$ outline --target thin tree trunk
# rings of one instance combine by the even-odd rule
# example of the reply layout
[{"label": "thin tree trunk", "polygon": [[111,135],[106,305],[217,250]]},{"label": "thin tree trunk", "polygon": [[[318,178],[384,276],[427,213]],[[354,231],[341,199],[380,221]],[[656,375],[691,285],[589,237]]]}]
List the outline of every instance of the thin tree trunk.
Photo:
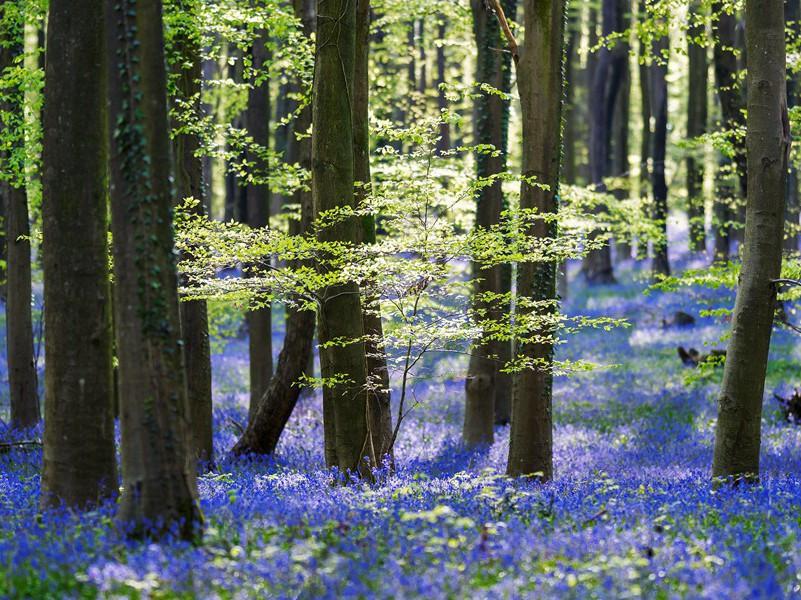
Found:
[{"label": "thin tree trunk", "polygon": [[[328,210],[354,205],[354,158],[351,99],[354,91],[356,1],[352,0],[328,0],[318,4],[312,139],[312,193],[315,218]],[[374,454],[369,447],[367,412],[367,379],[362,308],[358,283],[352,282],[329,285],[322,292],[318,317],[318,336],[321,349],[321,367],[323,379],[335,376],[346,378],[324,388],[324,411],[327,457],[342,472],[356,472],[364,477],[370,477],[370,470],[362,457],[369,456],[371,464],[376,464]],[[349,217],[317,231],[318,241],[328,243],[358,243],[362,236],[361,222]],[[333,346],[332,341],[345,341]]]},{"label": "thin tree trunk", "polygon": [[45,293],[45,426],[43,450],[42,506],[86,507],[118,493],[113,408],[111,302],[109,282],[107,178],[106,57],[103,35],[103,0],[75,4],[69,0],[50,0],[48,46],[51,50],[47,66],[43,115],[43,168],[42,172],[43,262]]},{"label": "thin tree trunk", "polygon": [[746,0],[746,39],[748,62],[748,112],[746,142],[748,170],[748,192],[744,256],[732,321],[722,385],[718,403],[718,416],[712,472],[713,477],[727,477],[737,481],[759,476],[762,404],[777,287],[771,282],[780,276],[782,256],[781,243],[784,220],[786,182],[790,137],[789,121],[787,113],[784,20],[784,3],[780,0]]},{"label": "thin tree trunk", "polygon": [[[264,395],[242,436],[231,451],[236,455],[251,454],[274,454],[281,435],[303,389],[297,382],[306,371],[311,353],[315,322],[314,311],[300,311],[287,305],[286,333],[274,376],[270,380]],[[288,134],[287,145],[287,162],[298,164],[307,169],[311,170],[311,141],[308,137],[298,138],[295,133],[305,133],[311,124],[312,109],[307,105],[297,116]],[[311,192],[307,190],[297,190],[293,196],[293,201],[300,205],[301,219],[290,221],[290,235],[310,235],[313,212]],[[315,30],[315,17],[314,0],[292,0],[296,17],[301,20],[304,35],[311,37]],[[296,85],[299,90],[302,82],[298,81]]]},{"label": "thin tree trunk", "polygon": [[[34,363],[33,336],[31,305],[31,254],[28,206],[23,158],[24,148],[24,92],[21,88],[11,87],[4,91],[5,98],[0,108],[5,115],[3,126],[6,149],[2,152],[3,176],[2,192],[5,202],[7,281],[6,321],[7,327],[7,356],[10,396],[11,427],[15,429],[29,428],[39,423],[40,417],[36,367]],[[15,2],[7,0],[0,4],[6,24],[0,36],[0,73],[13,67],[15,59],[23,53],[24,23]]]},{"label": "thin tree trunk", "polygon": [[[445,90],[440,86],[446,82],[446,65],[445,46],[441,43],[437,46],[436,55],[437,74],[435,84],[437,88],[438,100],[438,108],[441,113],[448,108],[448,102]],[[437,151],[440,155],[449,150],[451,146],[450,123],[446,122],[441,122],[439,128],[439,138],[437,142]],[[447,23],[444,17],[440,15],[440,20],[438,26],[438,36],[441,41],[446,40]]]},{"label": "thin tree trunk", "polygon": [[[391,450],[390,446],[393,431],[390,398],[389,376],[380,308],[380,298],[367,294],[363,298],[363,321],[368,380],[369,402],[369,428],[376,457],[380,462]],[[357,207],[369,198],[371,180],[369,126],[368,116],[369,102],[369,35],[371,12],[369,0],[359,0],[357,5],[354,78],[353,119],[354,177],[357,183],[355,200]],[[363,242],[373,245],[376,241],[376,228],[374,215],[362,216]],[[425,55],[421,49],[421,61]]]},{"label": "thin tree trunk", "polygon": [[[708,74],[706,38],[704,21],[698,22],[697,15],[703,14],[700,0],[694,0],[690,13],[690,26],[688,30],[688,79],[687,138],[692,140],[706,133],[707,111],[707,86]],[[704,164],[703,156],[694,150],[688,156],[686,162],[686,183],[688,204],[689,238],[690,251],[696,254],[702,254],[706,252],[705,231],[705,201],[703,196]]]},{"label": "thin tree trunk", "polygon": [[667,198],[668,190],[665,175],[665,168],[667,137],[667,61],[668,37],[664,36],[653,43],[654,61],[651,67],[651,90],[652,112],[654,119],[652,182],[653,194],[653,219],[660,231],[660,238],[654,241],[652,271],[654,277],[658,278],[670,275],[668,256],[667,220],[668,214]]},{"label": "thin tree trunk", "polygon": [[[621,200],[625,200],[630,196],[629,181],[629,138],[631,77],[629,61],[629,45],[627,41],[621,40],[615,46],[616,57],[621,79],[619,94],[612,116],[612,148],[611,175],[621,182],[611,191],[615,197]],[[618,0],[617,14],[618,20],[616,31],[627,31],[631,25],[631,12],[628,0]],[[632,251],[632,246],[629,238],[615,239],[616,261],[631,259]]]},{"label": "thin tree trunk", "polygon": [[[649,160],[652,151],[651,100],[650,67],[645,63],[646,45],[641,38],[638,42],[639,83],[640,88],[642,131],[640,149],[640,168],[639,177],[640,195],[644,209],[644,219],[650,219],[650,179]],[[637,242],[636,258],[641,259],[647,258],[648,252],[648,245],[646,237],[640,237]],[[641,23],[647,19],[646,0],[638,0],[638,19]]]},{"label": "thin tree trunk", "polygon": [[[212,399],[212,380],[207,305],[205,300],[189,300],[180,303],[180,316],[186,368],[188,399],[193,435],[193,452],[200,461],[213,462]],[[190,197],[197,201],[193,208],[194,213],[200,216],[206,215],[203,200],[203,168],[202,159],[196,155],[200,145],[199,136],[184,131],[173,137],[174,174],[178,204]],[[200,100],[202,69],[199,42],[183,29],[174,33],[173,50],[177,59],[173,68],[177,79],[178,96],[185,102],[191,102],[195,115],[200,117],[203,111]],[[184,4],[184,11],[192,11],[192,18],[198,17],[198,6],[194,4]]]},{"label": "thin tree trunk", "polygon": [[[500,381],[503,375],[499,370],[499,360],[504,342],[490,341],[483,335],[474,341],[465,384],[466,402],[463,429],[463,441],[469,448],[493,443],[495,421],[508,422],[510,415],[510,389],[508,375],[502,385]],[[485,153],[476,153],[477,177],[482,178],[495,176],[506,171],[507,142],[509,104],[496,94],[484,93],[476,99],[474,107],[474,125],[476,144],[492,144],[498,152],[495,156]],[[501,29],[495,16],[486,10],[483,0],[472,0],[473,23],[477,49],[477,82],[489,84],[496,89],[507,92],[510,86],[511,62],[509,55],[496,51],[503,43]],[[502,319],[501,311],[508,305],[486,300],[487,295],[502,294],[502,267],[481,268],[480,263],[473,263],[474,292],[474,311],[478,318]],[[487,230],[499,224],[504,203],[501,181],[497,180],[479,191],[476,198],[476,229]],[[502,7],[508,18],[514,18],[517,2],[505,2]]]},{"label": "thin tree trunk", "polygon": [[[563,88],[563,58],[565,3],[559,0],[543,4],[533,0],[524,0],[526,42],[517,67],[522,112],[523,134],[523,176],[530,177],[536,175],[538,181],[549,186],[548,190],[533,186],[525,181],[521,185],[520,209],[536,209],[538,214],[556,213],[558,209],[558,192],[561,151],[561,103]],[[507,472],[510,476],[533,475],[545,481],[553,477],[553,458],[552,377],[553,343],[544,341],[532,342],[518,340],[517,353],[543,367],[516,373],[513,389],[511,430]],[[521,305],[520,319],[533,309],[546,315],[556,312],[556,262],[550,261],[537,263],[527,262],[518,264],[517,287],[519,298],[534,301],[542,301],[546,304],[535,309]],[[557,237],[556,222],[537,220],[528,226],[527,235],[540,239],[553,239]]]},{"label": "thin tree trunk", "polygon": [[[266,305],[250,309],[247,314],[249,341],[250,393],[249,418],[252,418],[268,386],[273,370],[272,346],[271,307],[267,302]],[[248,133],[252,136],[255,143],[264,148],[269,148],[271,134],[269,84],[265,81],[258,86],[255,82],[248,92],[248,101],[246,117]],[[268,226],[271,197],[270,188],[264,183],[248,184],[247,195],[247,224],[253,228],[263,228]],[[266,32],[260,32],[254,40],[251,51],[252,67],[254,73],[260,73],[266,68],[269,60],[269,52],[266,45]],[[247,158],[254,166],[259,177],[265,177],[268,165],[256,156],[252,155]],[[251,274],[258,275],[258,269],[265,265],[254,265],[256,272]],[[264,303],[263,297],[256,297],[257,302]]]},{"label": "thin tree trunk", "polygon": [[174,203],[170,180],[171,168],[161,3],[157,0],[106,0],[106,30],[109,55],[118,58],[108,61],[111,108],[110,168],[112,232],[114,237],[115,319],[120,381],[123,493],[117,516],[128,535],[160,535],[175,528],[184,539],[194,539],[201,521],[187,400],[186,380],[180,330],[172,216]]},{"label": "thin tree trunk", "polygon": [[[788,175],[786,220],[787,224],[784,239],[784,250],[796,253],[799,249],[800,228],[801,206],[799,178],[799,173],[794,160],[790,162]],[[785,16],[786,26],[791,30],[790,39],[798,40],[801,35],[801,2],[797,0],[787,0],[785,7]],[[797,107],[801,98],[801,84],[797,67],[788,70],[787,89],[788,105],[790,109]]]}]

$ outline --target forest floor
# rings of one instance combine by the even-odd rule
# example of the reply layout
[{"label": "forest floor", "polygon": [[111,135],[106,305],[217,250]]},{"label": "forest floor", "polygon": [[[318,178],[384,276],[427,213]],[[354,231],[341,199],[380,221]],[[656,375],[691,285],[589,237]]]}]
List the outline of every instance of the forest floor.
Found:
[{"label": "forest floor", "polygon": [[[214,362],[217,471],[200,477],[200,493],[207,526],[203,545],[128,543],[115,532],[111,504],[89,513],[38,513],[40,449],[16,449],[0,454],[0,597],[51,598],[140,597],[144,598],[349,597],[411,598],[801,597],[801,428],[784,423],[771,393],[801,384],[801,348],[795,335],[775,329],[765,399],[761,483],[741,489],[714,488],[709,481],[719,369],[687,386],[685,379],[695,371],[680,364],[676,349],[679,344],[704,351],[719,346],[728,326],[723,317],[698,317],[700,310],[732,305],[732,292],[691,289],[676,293],[642,294],[648,283],[637,279],[635,264],[620,269],[620,285],[585,290],[576,284],[564,306],[568,313],[628,318],[631,327],[584,331],[572,334],[558,350],[559,359],[586,359],[609,366],[556,379],[554,394],[556,481],[545,485],[504,478],[509,427],[497,427],[495,444],[484,453],[468,453],[460,447],[464,383],[459,378],[417,385],[419,403],[403,425],[396,449],[398,474],[379,486],[334,487],[323,467],[321,401],[316,395],[301,399],[273,460],[235,460],[226,456],[246,418],[247,340],[233,339],[217,346]],[[699,318],[693,327],[663,328],[661,323],[679,309]],[[440,372],[463,374],[463,359],[441,358]]]}]

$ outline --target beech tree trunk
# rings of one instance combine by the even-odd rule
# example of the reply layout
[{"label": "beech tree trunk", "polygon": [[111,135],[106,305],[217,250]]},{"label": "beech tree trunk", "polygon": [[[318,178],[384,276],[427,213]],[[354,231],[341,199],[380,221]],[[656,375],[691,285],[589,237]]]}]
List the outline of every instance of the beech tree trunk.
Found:
[{"label": "beech tree trunk", "polygon": [[[312,193],[315,219],[324,211],[355,204],[352,107],[350,103],[354,92],[356,0],[328,0],[318,3],[314,91],[312,152]],[[340,471],[357,473],[363,477],[370,477],[370,468],[363,458],[368,455],[370,464],[376,464],[376,458],[369,445],[367,410],[367,376],[363,321],[359,285],[354,282],[332,284],[322,291],[318,316],[318,337],[321,348],[321,369],[323,378],[339,377],[339,382],[325,387],[323,393],[326,442],[326,458],[329,465],[338,467]],[[318,230],[318,241],[329,243],[359,243],[362,237],[362,223],[354,218],[348,218]]]},{"label": "beech tree trunk", "polygon": [[654,241],[652,271],[654,278],[670,275],[668,256],[667,222],[668,212],[667,200],[668,190],[665,175],[665,167],[667,140],[667,59],[668,37],[664,36],[654,41],[653,50],[655,60],[651,67],[651,92],[652,112],[654,119],[652,181],[653,197],[653,210],[652,217],[660,231],[660,239]]},{"label": "beech tree trunk", "polygon": [[117,517],[128,535],[160,535],[175,527],[183,539],[194,539],[201,521],[187,400],[186,380],[180,331],[173,226],[173,197],[170,180],[171,167],[161,2],[157,0],[106,0],[106,39],[112,60],[108,60],[110,93],[111,153],[110,183],[115,285],[115,329],[119,359],[120,416],[123,492]]},{"label": "beech tree trunk", "polygon": [[[445,48],[443,44],[438,44],[436,51],[436,59],[437,73],[435,83],[437,89],[438,107],[440,113],[448,108],[448,103],[445,90],[440,87],[446,80],[446,71],[447,63],[445,53]],[[451,148],[450,122],[442,122],[439,127],[439,138],[437,142],[437,150],[440,155]],[[446,39],[447,24],[444,17],[439,16],[440,20],[438,24],[438,38],[443,41]]]},{"label": "beech tree trunk", "polygon": [[[372,446],[379,462],[391,451],[390,445],[393,431],[390,398],[389,376],[380,308],[380,299],[366,294],[363,298],[363,317],[369,401],[369,426]],[[355,190],[355,203],[360,206],[369,196],[371,182],[369,125],[369,43],[371,10],[369,0],[358,0],[356,16],[356,27],[353,110],[354,176],[358,184]],[[376,228],[374,215],[362,216],[363,241],[367,244],[376,244]],[[421,49],[421,61],[425,57]],[[420,80],[424,80],[424,71]]]},{"label": "beech tree trunk", "polygon": [[[188,399],[191,419],[195,456],[201,461],[210,462],[214,460],[212,421],[212,380],[207,305],[205,300],[189,300],[180,303],[181,330],[185,355]],[[203,160],[196,154],[200,145],[199,136],[184,131],[173,138],[174,172],[178,204],[190,197],[195,198],[194,212],[202,217],[205,213],[203,198]],[[173,70],[177,77],[178,96],[186,102],[192,102],[193,110],[198,117],[204,113],[201,104],[202,65],[199,41],[185,30],[177,32],[173,42],[173,51],[179,59]],[[198,5],[186,4],[183,10],[192,11],[192,17],[197,17]]]},{"label": "beech tree trunk", "polygon": [[[651,156],[652,147],[650,68],[645,62],[646,44],[642,39],[638,41],[639,82],[641,105],[640,105],[642,125],[640,152],[640,170],[639,177],[640,195],[644,209],[644,217],[649,220],[651,203],[650,196],[650,175],[649,160]],[[643,237],[637,240],[636,259],[642,259],[647,258],[648,252],[647,238]],[[638,21],[643,22],[647,17],[646,0],[638,0]]]},{"label": "beech tree trunk", "polygon": [[[511,410],[510,376],[500,373],[499,368],[506,342],[489,340],[483,335],[474,341],[465,383],[466,401],[463,428],[463,441],[468,448],[492,444],[494,437],[494,422],[508,423]],[[496,94],[482,93],[475,99],[474,110],[475,143],[491,145],[498,151],[497,156],[484,153],[476,153],[477,177],[484,178],[500,174],[506,171],[509,104]],[[473,26],[477,49],[477,66],[476,81],[488,84],[501,91],[508,92],[511,84],[511,57],[496,50],[505,44],[497,17],[485,9],[484,0],[472,0]],[[509,309],[507,303],[487,302],[486,295],[504,293],[502,266],[482,268],[479,264],[473,263],[474,306],[477,318],[502,319],[502,311]],[[486,230],[499,224],[504,204],[501,182],[497,180],[477,192],[475,228]],[[514,20],[517,0],[507,1],[501,5],[507,18]]]},{"label": "beech tree trunk", "polygon": [[[272,345],[271,308],[268,303],[248,310],[247,317],[249,340],[250,395],[249,419],[253,417],[256,409],[265,393],[273,371]],[[268,81],[257,84],[252,82],[253,87],[249,88],[246,121],[248,133],[253,137],[255,143],[264,148],[269,148],[271,135],[270,122],[270,99]],[[247,224],[253,228],[263,228],[268,226],[271,197],[270,189],[265,182],[247,185]],[[251,51],[252,68],[256,74],[266,68],[269,58],[269,52],[266,46],[266,32],[262,32],[254,39]],[[268,165],[256,156],[252,155],[247,158],[254,164],[259,176],[263,177],[266,173]],[[265,299],[257,297],[256,302],[263,303]],[[256,271],[261,266],[255,265]]]},{"label": "beech tree trunk", "polygon": [[[536,175],[538,181],[549,186],[548,190],[532,186],[524,181],[521,185],[520,205],[522,209],[536,209],[539,214],[557,213],[558,209],[558,193],[561,151],[561,107],[563,88],[563,56],[565,9],[565,0],[554,0],[545,4],[534,0],[524,0],[526,41],[517,66],[518,82],[521,100],[523,131],[523,176],[530,177]],[[552,381],[553,343],[518,340],[517,352],[529,359],[542,363],[542,368],[524,370],[514,376],[510,443],[507,472],[511,476],[531,475],[549,481],[553,476],[553,452]],[[545,303],[535,309],[521,305],[518,318],[523,319],[533,310],[547,315],[557,310],[556,289],[556,262],[550,261],[535,263],[530,262],[518,264],[517,287],[519,297]],[[527,234],[535,238],[554,239],[557,235],[556,222],[536,220],[529,226]]]},{"label": "beech tree trunk", "polygon": [[111,306],[108,252],[106,60],[103,30],[103,0],[75,4],[69,0],[50,0],[47,46],[51,49],[47,64],[43,116],[43,159],[42,190],[43,242],[42,251],[45,291],[45,422],[42,482],[42,506],[86,507],[118,493],[113,407]]},{"label": "beech tree trunk", "polygon": [[[33,334],[31,306],[31,254],[28,203],[23,162],[17,165],[24,148],[24,91],[18,87],[3,90],[5,97],[0,108],[7,116],[5,133],[10,143],[2,153],[3,174],[1,191],[5,201],[7,279],[6,322],[7,330],[7,360],[9,375],[10,403],[10,426],[15,429],[24,429],[38,425],[40,418],[36,367],[34,363]],[[0,73],[13,66],[15,58],[23,53],[24,23],[15,2],[7,0],[0,4],[6,24],[0,36]]]},{"label": "beech tree trunk", "polygon": [[[630,196],[629,181],[629,135],[630,113],[631,79],[629,60],[630,47],[627,41],[621,40],[616,43],[615,47],[620,73],[620,85],[617,99],[612,116],[612,150],[610,171],[612,176],[621,181],[612,192],[617,199],[625,200]],[[618,0],[616,31],[627,31],[631,26],[631,14],[629,0]],[[631,258],[632,252],[632,245],[628,238],[615,239],[616,261],[620,262]]]},{"label": "beech tree trunk", "polygon": [[746,0],[746,37],[748,84],[746,149],[748,169],[748,189],[744,255],[732,320],[722,385],[718,403],[718,416],[712,472],[713,477],[725,477],[735,482],[756,478],[759,473],[762,403],[777,287],[772,281],[780,276],[782,253],[781,243],[784,224],[785,197],[790,135],[786,101],[784,6],[782,0]]},{"label": "beech tree trunk", "polygon": [[[784,239],[784,250],[796,253],[799,249],[799,234],[801,211],[801,205],[799,181],[799,173],[794,160],[790,162],[788,175],[786,220],[787,224]],[[786,25],[790,30],[789,39],[798,40],[801,33],[801,2],[797,0],[787,0],[785,7],[785,17]],[[798,107],[801,97],[801,82],[797,68],[788,70],[787,88],[788,108]]]},{"label": "beech tree trunk", "polygon": [[[697,14],[703,14],[700,0],[695,0],[690,11],[690,26],[688,30],[688,92],[687,115],[687,138],[691,140],[706,133],[707,111],[707,82],[708,78],[707,47],[701,43],[706,40],[704,22],[696,22]],[[690,251],[696,254],[706,253],[705,226],[705,200],[703,196],[704,166],[703,156],[696,151],[691,151],[686,160],[686,184],[688,204],[689,234],[689,243]]]}]

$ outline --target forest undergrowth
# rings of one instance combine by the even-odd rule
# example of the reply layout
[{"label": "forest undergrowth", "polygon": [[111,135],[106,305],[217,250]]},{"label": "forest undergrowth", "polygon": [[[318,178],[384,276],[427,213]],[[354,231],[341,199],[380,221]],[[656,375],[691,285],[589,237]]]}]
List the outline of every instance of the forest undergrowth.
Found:
[{"label": "forest undergrowth", "polygon": [[[39,512],[41,451],[37,446],[0,448],[0,598],[246,598],[377,597],[396,598],[801,597],[801,516],[801,429],[784,421],[772,393],[785,394],[796,384],[801,353],[796,333],[774,329],[763,416],[762,476],[758,485],[714,488],[709,476],[720,369],[700,374],[678,361],[677,346],[693,347],[704,353],[724,345],[725,316],[700,316],[702,311],[733,305],[732,292],[690,288],[677,293],[649,292],[636,263],[619,268],[620,285],[584,289],[577,283],[562,308],[569,314],[628,318],[630,326],[609,331],[584,329],[562,341],[557,358],[590,360],[608,367],[558,378],[555,385],[554,482],[542,484],[504,477],[509,427],[497,427],[493,446],[480,453],[461,449],[464,356],[438,356],[429,363],[438,376],[415,384],[413,398],[419,402],[402,425],[396,447],[397,471],[378,485],[333,486],[324,466],[320,393],[303,395],[282,438],[274,460],[234,459],[227,456],[247,418],[247,340],[241,336],[215,340],[213,362],[215,393],[215,453],[222,459],[198,481],[206,528],[202,544],[129,542],[115,529],[113,504],[87,513]],[[662,321],[680,309],[698,318],[690,327],[665,327]],[[38,439],[40,431],[13,434],[4,430],[2,439]],[[274,347],[279,348],[283,329],[276,326]]]}]

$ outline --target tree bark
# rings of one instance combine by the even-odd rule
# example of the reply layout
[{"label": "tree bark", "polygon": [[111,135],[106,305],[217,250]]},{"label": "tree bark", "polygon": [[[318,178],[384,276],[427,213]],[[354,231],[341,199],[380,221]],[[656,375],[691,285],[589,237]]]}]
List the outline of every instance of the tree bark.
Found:
[{"label": "tree bark", "polygon": [[173,228],[173,197],[170,180],[171,167],[161,2],[157,0],[106,0],[106,38],[109,50],[109,68],[111,140],[111,213],[114,244],[115,299],[115,329],[119,359],[123,493],[117,516],[128,535],[161,535],[174,528],[185,539],[194,539],[201,521],[187,400],[183,352],[181,343]]},{"label": "tree bark", "polygon": [[[265,306],[254,307],[247,312],[249,339],[250,397],[249,411],[249,419],[252,418],[267,389],[273,370],[272,346],[271,307],[268,302]],[[248,101],[246,117],[247,128],[255,143],[265,149],[270,147],[270,102],[268,81],[260,84],[254,81],[248,91]],[[270,189],[264,182],[247,185],[247,224],[253,228],[263,228],[269,226],[269,216],[271,197]],[[266,43],[266,32],[260,32],[254,40],[251,51],[252,67],[254,74],[262,72],[266,67],[269,60],[269,53]],[[251,154],[247,159],[252,163],[259,177],[264,177],[269,166],[255,155]],[[254,265],[256,272],[250,273],[257,276],[258,269],[268,265]],[[263,303],[265,299],[257,297],[256,302]]]},{"label": "tree bark", "polygon": [[[438,107],[440,114],[448,108],[448,102],[445,91],[441,86],[446,82],[446,69],[447,65],[444,46],[441,42],[437,47],[436,52],[436,60],[437,72],[435,84],[437,88]],[[440,155],[449,150],[451,146],[450,123],[446,122],[441,122],[439,128],[439,138],[437,141],[437,151]],[[438,24],[438,37],[443,43],[446,38],[447,24],[444,17],[440,15],[440,20]]]},{"label": "tree bark", "polygon": [[[31,254],[28,206],[24,167],[25,161],[20,155],[24,150],[25,123],[24,118],[24,91],[17,87],[4,90],[5,98],[0,108],[6,116],[4,125],[9,143],[1,155],[3,165],[2,192],[5,202],[7,281],[6,321],[7,325],[7,361],[9,373],[10,405],[10,424],[13,429],[24,429],[38,425],[40,417],[36,367],[34,363],[33,335],[31,305]],[[6,0],[0,6],[6,23],[0,35],[0,72],[12,67],[16,58],[23,53],[24,23],[15,2]]]},{"label": "tree bark", "polygon": [[[315,219],[323,212],[355,204],[354,173],[354,154],[352,130],[352,107],[350,103],[354,92],[356,0],[328,0],[318,4],[312,138],[312,193]],[[371,472],[363,457],[369,456],[370,464],[376,464],[375,457],[369,446],[367,411],[367,379],[363,321],[359,285],[353,282],[328,285],[322,292],[318,317],[318,337],[321,348],[321,368],[323,378],[328,379],[336,375],[346,379],[325,387],[323,393],[327,461],[342,472],[357,473],[363,477],[370,477]],[[347,218],[318,230],[317,237],[320,242],[352,244],[359,243],[362,236],[361,222],[354,218]]]},{"label": "tree bark", "polygon": [[755,478],[759,473],[762,403],[777,287],[771,282],[780,276],[782,256],[781,251],[790,133],[786,101],[784,6],[782,0],[746,0],[746,34],[748,86],[748,112],[746,142],[748,174],[745,246],[718,406],[718,414],[712,475],[737,481]]},{"label": "tree bark", "polygon": [[[620,200],[625,200],[630,196],[629,179],[629,138],[631,79],[629,60],[630,47],[626,40],[620,40],[616,43],[615,50],[618,54],[620,74],[620,86],[612,117],[612,150],[610,171],[613,177],[621,182],[612,191],[613,195]],[[618,22],[616,26],[616,31],[628,31],[631,26],[631,14],[629,0],[618,0],[617,12]],[[632,246],[630,240],[625,238],[615,239],[616,261],[620,262],[631,258],[632,252]]]},{"label": "tree bark", "polygon": [[42,503],[43,507],[65,505],[82,508],[118,493],[113,407],[111,306],[108,251],[106,61],[103,35],[103,0],[75,4],[67,0],[50,0],[47,46],[51,49],[47,65],[43,117],[43,172],[42,176],[43,262],[45,293],[45,426],[43,450]]},{"label": "tree bark", "polygon": [[[565,9],[564,0],[542,3],[535,0],[526,0],[524,4],[526,40],[517,68],[523,122],[523,176],[536,176],[538,181],[549,186],[548,190],[533,186],[524,181],[521,185],[520,209],[536,209],[538,214],[550,214],[558,212],[558,193],[561,151],[561,104],[563,89],[563,56]],[[538,363],[542,367],[521,371],[514,376],[510,441],[507,471],[509,476],[533,475],[546,481],[553,477],[553,454],[552,381],[553,344],[549,342],[528,342],[520,339],[516,347],[519,354]],[[548,303],[537,310],[546,314],[556,311],[556,262],[534,262],[518,264],[517,289],[520,297]],[[552,239],[557,237],[556,222],[536,220],[528,228],[527,234],[535,238]],[[518,317],[523,320],[532,309],[521,307]]]},{"label": "tree bark", "polygon": [[[186,367],[188,402],[191,419],[193,439],[193,451],[198,460],[211,463],[214,459],[212,421],[212,380],[207,305],[205,300],[189,300],[180,303],[180,317]],[[206,214],[203,199],[203,160],[197,155],[200,145],[199,136],[188,132],[183,132],[173,136],[174,174],[178,204],[191,197],[196,200],[193,210],[199,216]],[[200,42],[184,29],[177,32],[173,41],[173,51],[178,59],[173,67],[180,99],[191,103],[196,116],[202,116],[201,93],[202,63],[200,55]],[[192,12],[193,17],[197,16],[198,7],[194,4],[184,4],[184,10]]]},{"label": "tree bark", "polygon": [[651,67],[651,99],[654,122],[652,178],[653,200],[653,210],[652,217],[660,231],[660,238],[653,243],[653,254],[652,273],[655,279],[670,275],[668,256],[667,220],[668,214],[667,198],[668,190],[665,175],[665,168],[667,137],[667,61],[668,37],[664,36],[653,42],[654,61]]},{"label": "tree bark", "polygon": [[[640,104],[642,127],[640,150],[640,170],[639,177],[640,195],[644,208],[644,218],[649,219],[651,202],[650,197],[650,177],[649,160],[652,151],[651,98],[650,70],[645,61],[646,45],[641,38],[638,42],[639,83],[641,104]],[[646,237],[642,237],[637,240],[636,259],[643,259],[648,257],[648,245]],[[638,21],[643,22],[647,17],[646,0],[638,0]]]},{"label": "tree bark", "polygon": [[[363,296],[363,325],[365,336],[366,365],[368,377],[369,424],[372,446],[380,462],[391,450],[390,446],[393,431],[390,398],[389,376],[380,308],[380,299],[368,293]],[[369,198],[371,181],[369,126],[369,43],[371,10],[369,0],[358,0],[356,16],[356,27],[353,111],[354,177],[357,183],[355,200],[357,207]],[[376,228],[374,215],[362,217],[363,243],[370,244],[376,243]]]},{"label": "tree bark", "polygon": [[[708,72],[706,38],[704,22],[696,21],[697,15],[703,14],[701,1],[695,0],[689,13],[690,23],[688,30],[688,88],[687,121],[687,138],[691,140],[706,133],[707,113],[707,88]],[[696,254],[706,253],[705,222],[705,200],[703,196],[704,166],[703,156],[693,150],[686,159],[686,184],[688,204],[689,236],[690,251]]]},{"label": "tree bark", "polygon": [[[787,224],[784,239],[784,249],[789,252],[795,252],[799,251],[800,226],[799,219],[801,215],[801,200],[799,196],[800,189],[798,168],[795,164],[797,156],[790,163],[788,175],[786,220]],[[801,2],[797,0],[787,0],[785,8],[785,17],[786,25],[791,31],[789,38],[797,41],[801,33]],[[801,99],[801,83],[797,67],[788,70],[787,87],[788,107],[791,109],[798,106]]]}]

